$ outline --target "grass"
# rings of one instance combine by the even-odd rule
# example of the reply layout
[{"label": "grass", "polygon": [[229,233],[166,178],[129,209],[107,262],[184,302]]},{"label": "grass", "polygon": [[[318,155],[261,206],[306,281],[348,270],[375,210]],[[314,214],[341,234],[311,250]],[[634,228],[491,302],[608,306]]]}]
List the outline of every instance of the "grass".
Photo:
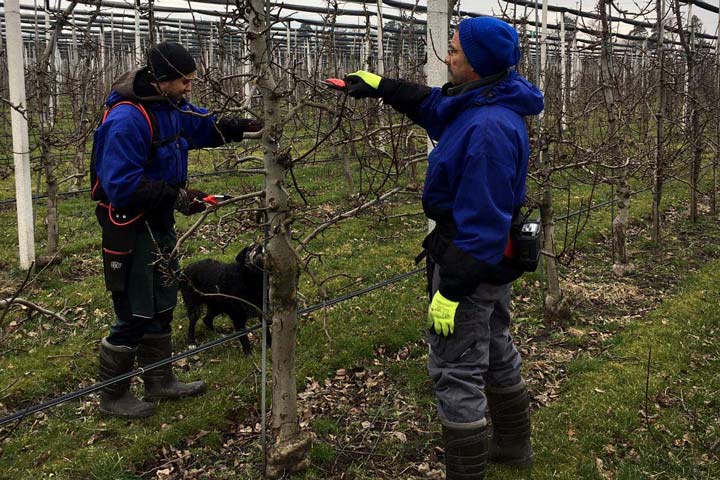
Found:
[{"label": "grass", "polygon": [[[58,408],[24,421],[2,445],[0,478],[34,478],[53,475],[57,478],[133,478],[132,473],[154,458],[161,446],[177,445],[201,431],[221,432],[230,422],[247,414],[245,406],[258,404],[258,351],[249,359],[243,358],[237,345],[229,345],[190,359],[181,378],[203,378],[211,385],[207,396],[159,406],[158,414],[147,422],[137,423],[99,417],[94,398]],[[70,323],[64,325],[42,318],[30,321],[11,313],[8,320],[22,323],[7,346],[13,354],[0,357],[0,382],[5,410],[12,411],[93,382],[96,377],[98,340],[104,335],[111,319],[108,299],[102,283],[100,261],[96,253],[99,234],[92,214],[93,204],[84,196],[65,199],[61,203],[63,263],[39,276],[25,295],[56,311],[68,306]],[[302,385],[306,376],[324,377],[342,366],[362,363],[372,356],[374,347],[382,343],[398,347],[416,338],[419,325],[406,319],[423,317],[416,298],[423,293],[419,275],[389,289],[321,311],[300,320],[298,380]],[[338,273],[346,275],[325,285],[332,295],[375,282],[412,268],[412,258],[422,236],[424,221],[421,217],[396,218],[380,221],[374,214],[326,231],[312,247],[324,260],[313,265],[321,278]],[[186,246],[186,261],[210,256],[230,261],[238,248],[258,236],[256,232],[239,230],[233,225],[220,226],[218,217]],[[219,193],[258,189],[258,178],[208,177],[202,181],[205,190]],[[339,209],[344,202],[344,189],[320,189],[312,205],[331,202]],[[0,248],[12,251],[15,235],[12,209],[0,212],[8,227],[0,240]],[[185,349],[183,311],[179,306],[175,321],[176,350]],[[300,287],[307,304],[317,300],[316,287],[304,276]],[[10,269],[1,274],[6,289],[22,276],[7,263]],[[310,168],[301,173],[311,185],[315,178],[323,178],[316,169]],[[198,332],[200,341],[215,338],[201,327]],[[393,214],[418,207],[399,203]],[[39,218],[36,225],[40,245],[43,241],[43,228]],[[190,220],[180,218],[178,229],[188,228]],[[229,322],[219,321],[221,331],[230,332]],[[354,253],[365,252],[359,260]]]},{"label": "grass", "polygon": [[[186,447],[200,458],[222,447],[222,433],[237,422],[257,422],[259,399],[258,351],[251,358],[243,358],[237,345],[228,345],[192,358],[180,369],[182,379],[204,378],[210,385],[209,392],[200,398],[160,405],[156,416],[142,423],[99,417],[95,398],[85,399],[25,420],[0,446],[0,478],[133,478],[152,467],[163,448]],[[66,310],[67,324],[14,312],[5,320],[19,323],[0,360],[0,410],[15,410],[91,383],[96,376],[98,342],[111,322],[109,300],[102,283],[98,247],[99,235],[90,200],[84,195],[61,201],[61,243],[65,261],[40,275],[28,291],[32,299],[51,309]],[[307,378],[324,379],[332,376],[337,369],[370,366],[379,351],[398,352],[411,345],[409,357],[387,366],[387,373],[398,390],[427,416],[434,408],[425,366],[424,345],[417,343],[424,329],[424,279],[419,275],[392,286],[300,318],[297,367],[299,388],[304,386]],[[420,210],[418,198],[407,196],[323,233],[311,246],[321,258],[311,264],[320,278],[338,275],[325,284],[331,297],[410,270],[426,228],[425,217],[410,215]],[[638,423],[630,409],[606,425],[575,423],[575,442],[565,439],[570,413],[548,408],[536,414],[536,442],[539,460],[533,477],[552,471],[554,461],[563,466],[562,478],[591,478],[599,472],[595,457],[619,472],[633,465],[615,460],[599,435],[580,442],[578,432]],[[340,179],[340,165],[307,166],[295,172],[310,204],[300,207],[295,231],[310,231],[327,205],[339,212],[354,205]],[[258,231],[217,215],[186,246],[184,262],[209,257],[230,261],[240,247],[260,235]],[[580,359],[567,367],[574,379],[563,393],[563,400],[583,399],[577,410],[590,417],[607,411],[593,403],[611,396],[593,395],[593,385],[579,380],[594,373],[600,382],[607,361],[610,378],[624,388],[629,380],[612,368],[612,356]],[[193,184],[215,194],[259,190],[260,178],[227,176],[200,178]],[[577,244],[580,249],[589,249],[608,234],[611,213],[604,209],[593,212],[592,220]],[[430,443],[437,440],[437,431],[420,435],[407,431],[408,444],[387,443],[387,452],[407,457],[431,449]],[[13,210],[0,210],[0,219],[5,227],[0,235],[0,249],[15,252],[16,230]],[[340,455],[332,443],[320,439],[313,448],[312,459],[319,466],[333,463]],[[23,278],[11,259],[0,261],[0,285],[8,292]],[[539,273],[526,277],[514,287],[519,295],[536,295],[543,276]],[[312,426],[322,438],[341,429],[334,419],[318,415]],[[318,301],[318,288],[303,274],[300,289],[305,306]],[[184,313],[181,305],[176,312],[175,332],[176,350],[184,349]],[[637,222],[648,217],[647,194],[632,202],[631,211]],[[680,185],[666,191],[666,205],[681,205],[688,194]],[[543,326],[538,305],[517,322],[534,328]],[[571,209],[575,209],[590,187],[574,184]],[[710,398],[711,390],[701,390],[695,403],[689,397],[685,404],[707,412],[702,398]],[[370,479],[362,462],[348,465],[348,475]],[[35,225],[40,250],[45,239],[41,208]],[[207,169],[210,157],[197,153],[194,169]],[[216,338],[201,326],[198,330],[199,341]],[[542,445],[560,445],[567,440],[567,450],[544,450]],[[323,478],[323,468],[309,471],[304,478]],[[595,198],[606,198],[610,189],[600,186]],[[248,462],[259,462],[259,452],[250,449]],[[630,452],[621,443],[613,442],[615,452]],[[180,217],[178,229],[187,229],[191,221]],[[188,442],[201,432],[208,432],[192,447]],[[229,322],[218,321],[220,331],[230,332]],[[665,465],[660,460],[640,467],[649,469]],[[386,405],[374,415],[392,415]],[[661,423],[671,431],[675,424],[668,420]],[[611,393],[610,385],[596,388]],[[612,347],[623,352],[624,343]],[[633,433],[642,440],[642,430]],[[245,478],[238,475],[216,478]],[[656,324],[648,319],[643,326]]]},{"label": "grass", "polygon": [[[531,475],[533,479],[655,478],[676,479],[708,479],[720,477],[720,464],[716,462],[720,428],[717,415],[719,404],[716,396],[720,383],[717,373],[720,362],[720,345],[712,340],[720,328],[717,309],[720,304],[720,293],[716,287],[720,277],[720,263],[715,262],[708,265],[701,273],[685,282],[677,296],[665,302],[659,309],[614,338],[611,348],[599,357],[582,357],[570,364],[569,379],[561,394],[561,400],[534,415],[533,441],[536,453],[536,463]],[[506,479],[530,478],[530,475],[494,467],[491,478]],[[648,406],[648,421],[644,421],[646,401]],[[646,394],[649,367],[649,381]]]},{"label": "grass", "polygon": [[[502,480],[537,479],[674,479],[720,479],[718,451],[720,445],[719,392],[720,345],[715,340],[720,329],[720,292],[716,287],[720,279],[720,261],[709,262],[698,272],[684,279],[656,310],[632,323],[607,341],[598,352],[581,353],[566,366],[567,380],[561,385],[557,400],[533,413],[533,443],[537,459],[532,470],[522,471],[491,465],[487,478]],[[366,415],[339,423],[343,416],[336,408],[313,420],[319,452],[334,452],[328,459],[313,451],[314,467],[300,478],[338,478],[342,471],[356,479],[393,478],[425,478],[416,468],[433,457],[433,446],[441,445],[439,426],[433,415],[434,399],[425,368],[427,357],[424,343],[407,345],[409,352],[400,360],[387,356],[377,356],[372,370],[388,374],[387,385],[395,392],[392,396],[408,402],[409,406],[388,409],[382,398],[364,399],[370,406]],[[399,423],[391,433],[375,427],[373,441],[360,444],[357,421],[376,418],[376,425]],[[388,460],[380,466],[362,468],[374,452]],[[364,451],[355,457],[337,446],[348,443]],[[404,432],[406,440],[398,444],[396,432]],[[565,341],[562,348],[574,348],[572,341]],[[321,475],[335,464],[333,475]]]}]

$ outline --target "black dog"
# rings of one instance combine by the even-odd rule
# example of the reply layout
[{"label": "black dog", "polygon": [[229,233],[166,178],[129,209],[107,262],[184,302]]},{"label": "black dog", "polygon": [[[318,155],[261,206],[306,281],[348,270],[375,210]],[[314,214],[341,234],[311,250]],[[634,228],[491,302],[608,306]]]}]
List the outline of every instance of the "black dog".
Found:
[{"label": "black dog", "polygon": [[[225,313],[232,319],[235,331],[239,331],[245,328],[247,319],[259,317],[262,310],[263,292],[263,261],[262,246],[254,245],[245,248],[237,255],[235,263],[228,264],[208,259],[191,264],[184,268],[180,283],[180,289],[189,319],[189,325],[187,338],[190,345],[196,345],[195,328],[201,312],[202,305],[206,305],[207,311],[203,321],[210,330],[214,330],[213,320],[217,315]],[[245,355],[250,355],[251,345],[246,335],[239,337]],[[270,337],[269,331],[267,338],[269,345]]]}]

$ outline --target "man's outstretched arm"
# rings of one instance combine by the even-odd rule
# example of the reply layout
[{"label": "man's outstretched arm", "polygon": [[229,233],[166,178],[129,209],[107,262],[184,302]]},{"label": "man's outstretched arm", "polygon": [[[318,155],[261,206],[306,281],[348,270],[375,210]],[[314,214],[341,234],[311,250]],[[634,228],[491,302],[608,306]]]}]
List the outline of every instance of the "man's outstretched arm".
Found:
[{"label": "man's outstretched arm", "polygon": [[405,114],[416,123],[428,131],[431,138],[437,139],[441,130],[435,111],[441,92],[441,88],[433,88],[405,80],[385,78],[370,72],[361,70],[347,75],[345,79],[347,84],[346,88],[348,95],[354,98],[381,98],[399,112]]}]

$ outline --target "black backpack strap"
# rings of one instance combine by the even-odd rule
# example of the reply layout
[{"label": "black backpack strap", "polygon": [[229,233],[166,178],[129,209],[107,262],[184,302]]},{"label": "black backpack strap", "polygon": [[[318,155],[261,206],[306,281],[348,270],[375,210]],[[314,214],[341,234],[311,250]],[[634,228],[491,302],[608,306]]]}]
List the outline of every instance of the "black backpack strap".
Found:
[{"label": "black backpack strap", "polygon": [[[138,109],[148,123],[150,131],[151,150],[149,155],[146,160],[147,166],[151,165],[153,155],[154,156],[156,147],[155,142],[155,136],[158,131],[156,116],[151,108],[144,103],[132,100],[124,99],[105,107],[99,126],[103,124],[112,109],[122,104],[131,105]],[[91,155],[90,169],[91,189],[91,198],[96,201],[109,201],[106,195],[102,190],[96,170],[96,154],[94,146]]]}]

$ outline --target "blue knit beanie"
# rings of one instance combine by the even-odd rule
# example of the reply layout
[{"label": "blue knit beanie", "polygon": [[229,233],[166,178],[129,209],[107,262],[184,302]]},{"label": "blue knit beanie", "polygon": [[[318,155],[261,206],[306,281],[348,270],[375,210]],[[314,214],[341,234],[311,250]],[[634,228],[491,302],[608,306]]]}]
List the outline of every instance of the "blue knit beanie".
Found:
[{"label": "blue knit beanie", "polygon": [[515,29],[504,21],[491,17],[476,17],[463,20],[458,26],[459,38],[463,52],[475,72],[484,77],[499,73],[508,68],[517,64],[521,57],[518,35]]}]

